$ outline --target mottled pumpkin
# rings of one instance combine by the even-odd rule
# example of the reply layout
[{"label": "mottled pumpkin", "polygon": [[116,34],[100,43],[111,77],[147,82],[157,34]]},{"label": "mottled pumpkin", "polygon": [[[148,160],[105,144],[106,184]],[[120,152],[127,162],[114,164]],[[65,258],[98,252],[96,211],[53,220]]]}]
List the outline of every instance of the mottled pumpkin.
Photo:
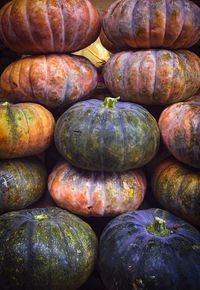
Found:
[{"label": "mottled pumpkin", "polygon": [[125,212],[135,210],[139,207],[143,200],[146,189],[146,180],[142,170],[133,170],[121,173],[110,173],[85,171],[72,166],[68,163],[64,161],[56,166],[50,175],[48,181],[48,189],[53,199],[58,206],[66,209],[74,213],[86,216],[113,216]]},{"label": "mottled pumpkin", "polygon": [[7,100],[15,100],[25,102],[37,102],[51,108],[61,106],[66,106],[85,98],[90,92],[94,90],[97,84],[97,73],[95,67],[86,59],[79,56],[55,55],[26,57],[11,64],[7,67],[1,76],[1,87],[7,96]]},{"label": "mottled pumpkin", "polygon": [[7,213],[0,217],[0,240],[1,244],[0,251],[0,281],[2,290],[22,290],[20,289],[29,290],[50,290],[74,290],[78,288],[87,280],[93,269],[96,258],[97,250],[97,239],[93,231],[90,226],[79,218],[63,210],[56,208],[39,208],[37,209],[30,209]]},{"label": "mottled pumpkin", "polygon": [[71,52],[80,50],[94,42],[100,32],[100,18],[97,11],[88,0],[52,0],[48,1],[34,0],[16,0],[8,3],[0,10],[0,37],[5,46],[19,53],[36,53],[59,52]]},{"label": "mottled pumpkin", "polygon": [[100,35],[100,40],[103,46],[109,51],[113,53],[116,53],[120,51],[128,50],[130,49],[129,46],[121,46],[120,48],[120,46],[116,44],[114,45],[107,37],[102,28]]},{"label": "mottled pumpkin", "polygon": [[0,213],[24,208],[37,201],[43,194],[45,189],[47,176],[46,171],[41,162],[37,158],[33,158],[29,157],[29,158],[9,160],[1,160],[0,163]]},{"label": "mottled pumpkin", "polygon": [[0,104],[0,159],[5,159],[21,157],[29,156],[33,155],[38,154],[46,150],[51,143],[52,142],[55,123],[54,119],[51,113],[46,109],[40,105],[32,103],[20,103],[15,105],[7,103]]},{"label": "mottled pumpkin", "polygon": [[152,182],[152,189],[156,198],[163,208],[189,221],[190,222],[200,226],[200,169],[195,169],[184,164],[172,158],[170,158],[158,164],[153,173]]},{"label": "mottled pumpkin", "polygon": [[158,209],[147,209],[124,214],[112,220],[105,228],[101,236],[99,250],[99,270],[104,283],[107,289],[112,290],[178,290],[196,290],[200,289],[200,235],[199,231],[188,223],[166,211]]},{"label": "mottled pumpkin", "polygon": [[172,105],[164,110],[161,115],[159,121],[159,125],[161,133],[162,138],[167,148],[175,158],[182,162],[195,167],[200,168],[200,101],[194,101],[182,102]]},{"label": "mottled pumpkin", "polygon": [[134,102],[149,105],[166,105],[185,100],[197,92],[200,86],[200,61],[199,57],[190,51],[182,50],[178,51],[158,50],[143,50],[135,52],[130,51],[118,53],[112,56],[104,66],[103,71],[104,80],[107,86],[114,96],[120,96],[121,100]]},{"label": "mottled pumpkin", "polygon": [[104,102],[99,100],[89,100],[77,103],[68,109],[57,121],[55,131],[55,142],[57,149],[62,156],[73,165],[80,168],[95,171],[114,171],[118,172],[140,167],[147,163],[153,158],[157,151],[159,146],[159,131],[156,120],[153,117],[146,109],[136,104],[124,102],[117,102],[115,105],[116,99],[112,98],[106,98]]},{"label": "mottled pumpkin", "polygon": [[200,8],[191,1],[185,0],[178,0],[174,1],[168,0],[118,0],[111,4],[103,18],[103,29],[108,39],[115,45],[123,46],[127,45],[132,48],[168,48],[172,49],[183,48],[189,48],[200,39]]}]

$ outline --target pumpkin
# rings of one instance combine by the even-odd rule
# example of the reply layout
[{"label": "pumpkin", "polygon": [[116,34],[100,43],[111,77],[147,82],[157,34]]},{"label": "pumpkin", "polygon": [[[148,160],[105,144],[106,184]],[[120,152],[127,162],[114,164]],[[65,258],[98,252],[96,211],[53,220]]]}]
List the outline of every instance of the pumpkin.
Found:
[{"label": "pumpkin", "polygon": [[79,218],[63,210],[56,208],[39,208],[37,209],[30,209],[7,213],[0,217],[0,239],[1,243],[0,252],[0,281],[2,290],[13,289],[27,289],[34,290],[38,289],[49,290],[74,290],[84,283],[93,270],[96,257],[97,247],[97,240],[95,235],[90,226]]},{"label": "pumpkin", "polygon": [[128,47],[130,46],[121,46],[120,48],[120,46],[116,44],[114,45],[108,38],[104,32],[102,28],[101,30],[100,35],[100,40],[102,44],[106,49],[112,53],[116,53],[120,51],[127,50],[131,49]]},{"label": "pumpkin", "polygon": [[153,173],[152,182],[152,189],[156,198],[163,208],[188,221],[195,224],[200,226],[200,170],[195,168],[190,167],[172,158],[168,158],[168,159],[158,164]]},{"label": "pumpkin", "polygon": [[37,201],[42,195],[45,189],[47,176],[46,171],[41,162],[35,158],[30,158],[8,160],[1,160],[0,163],[0,214],[8,211],[20,209],[24,208]]},{"label": "pumpkin", "polygon": [[96,40],[100,32],[100,18],[97,11],[88,0],[58,0],[51,1],[31,0],[16,0],[10,2],[3,7],[0,12],[0,37],[5,46],[21,54],[30,53],[69,52],[77,51],[86,47]]},{"label": "pumpkin", "polygon": [[114,219],[107,225],[102,234],[100,239],[99,268],[100,274],[107,289],[118,290],[137,290],[141,289],[150,290],[173,290],[177,289],[186,290],[196,290],[200,288],[200,234],[198,230],[183,220],[161,209],[147,209],[124,214]]},{"label": "pumpkin", "polygon": [[151,114],[144,108],[136,104],[123,102],[119,102],[114,98],[106,98],[104,102],[99,100],[89,100],[77,103],[68,109],[57,121],[54,136],[55,142],[58,152],[68,161],[76,167],[93,171],[123,171],[135,168],[140,167],[147,163],[153,158],[157,151],[159,146],[159,131],[157,123]]},{"label": "pumpkin", "polygon": [[45,55],[40,56],[26,57],[13,63],[6,68],[1,77],[1,88],[6,94],[8,100],[26,101],[33,102],[38,102],[50,108],[69,105],[84,98],[93,90],[94,90],[97,84],[97,72],[91,63],[85,58],[78,56],[73,57],[65,55]]},{"label": "pumpkin", "polygon": [[200,168],[200,121],[200,101],[195,101],[182,102],[172,105],[164,110],[161,115],[159,121],[159,125],[161,133],[162,138],[167,148],[176,159],[193,167]]},{"label": "pumpkin", "polygon": [[6,159],[22,157],[38,154],[46,150],[51,143],[52,142],[55,122],[53,117],[51,113],[46,109],[40,105],[32,103],[20,103],[15,105],[7,103],[0,104],[0,133],[0,159]]},{"label": "pumpkin", "polygon": [[53,199],[57,205],[74,213],[86,216],[113,216],[125,212],[135,210],[139,207],[143,200],[146,189],[146,180],[142,170],[139,169],[121,173],[110,173],[85,171],[74,167],[65,161],[63,161],[56,166],[50,175],[48,181],[48,189]]},{"label": "pumpkin", "polygon": [[108,39],[115,45],[124,46],[128,46],[131,48],[167,48],[171,49],[188,48],[195,44],[200,38],[200,8],[191,1],[185,0],[175,0],[177,1],[165,0],[118,0],[111,4],[103,18],[103,29]]},{"label": "pumpkin", "polygon": [[130,51],[118,53],[112,56],[103,68],[103,75],[105,83],[108,88],[114,96],[120,96],[122,101],[129,101],[149,105],[166,105],[185,100],[197,92],[200,86],[200,58],[190,51],[182,50],[176,52],[165,50],[144,50],[135,52]]}]

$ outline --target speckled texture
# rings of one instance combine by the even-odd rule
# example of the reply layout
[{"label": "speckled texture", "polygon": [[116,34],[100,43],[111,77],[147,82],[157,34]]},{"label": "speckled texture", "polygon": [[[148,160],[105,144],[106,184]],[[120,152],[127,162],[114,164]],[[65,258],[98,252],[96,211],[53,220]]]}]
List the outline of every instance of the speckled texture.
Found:
[{"label": "speckled texture", "polygon": [[129,51],[118,53],[112,56],[105,65],[103,71],[103,75],[105,83],[113,95],[117,97],[120,96],[122,101],[134,102],[149,105],[165,105],[174,103],[179,101],[183,101],[195,94],[198,90],[200,86],[200,58],[192,52],[184,50],[175,51],[161,50],[154,50],[145,50],[133,52]]},{"label": "speckled texture", "polygon": [[54,135],[56,147],[61,155],[72,164],[77,167],[93,171],[123,171],[142,166],[150,161],[158,151],[160,134],[156,121],[153,117],[147,110],[140,106],[132,103],[120,102],[116,102],[116,108],[108,109],[100,107],[104,104],[102,101],[93,99],[77,103],[68,109],[57,121]]},{"label": "speckled texture", "polygon": [[78,214],[86,216],[114,216],[124,212],[136,210],[142,203],[146,189],[146,179],[142,170],[141,169],[133,170],[122,173],[115,173],[95,172],[87,171],[75,168],[65,161],[63,161],[56,166],[50,175],[48,181],[48,188],[52,197],[58,206],[66,209]]},{"label": "speckled texture", "polygon": [[5,5],[0,11],[0,37],[5,46],[21,54],[28,53],[64,52],[70,52],[77,51],[86,47],[96,40],[100,32],[100,18],[97,11],[88,0],[33,0],[15,0]]},{"label": "speckled texture", "polygon": [[195,44],[200,37],[200,8],[191,1],[185,0],[178,0],[174,1],[170,0],[116,0],[109,8],[103,19],[103,29],[109,40],[114,44],[120,46],[128,46],[132,48],[154,48],[161,47],[173,49],[182,48],[188,48]]},{"label": "speckled texture", "polygon": [[[200,235],[199,231],[183,220],[165,211],[157,209],[148,209],[125,214],[114,219],[108,224],[104,230],[100,240],[99,267],[101,276],[108,290],[179,290],[196,290],[200,289]],[[148,225],[153,223],[154,217],[159,217],[166,220],[166,227],[173,232],[169,235],[165,236],[151,234],[147,229]]]},{"label": "speckled texture", "polygon": [[195,169],[191,167],[185,165],[172,158],[170,158],[157,165],[153,173],[152,182],[152,190],[156,198],[164,209],[168,210],[178,216],[182,217],[190,222],[200,226],[200,169]]},{"label": "speckled texture", "polygon": [[162,138],[167,148],[176,159],[194,167],[200,168],[200,101],[195,101],[182,102],[172,105],[164,110],[161,115],[159,121],[159,125],[161,133]]},{"label": "speckled texture", "polygon": [[49,111],[40,105],[32,103],[20,103],[15,105],[7,103],[0,103],[0,159],[6,159],[22,157],[38,154],[46,150],[51,143],[52,142],[55,123],[53,116]]},{"label": "speckled texture", "polygon": [[35,202],[41,197],[44,192],[46,186],[47,174],[45,169],[41,162],[37,158],[33,158],[29,157],[29,158],[9,160],[1,160],[0,163],[0,213],[2,213],[13,210],[21,209],[27,207]]},{"label": "speckled texture", "polygon": [[77,217],[63,210],[56,208],[50,208],[48,209],[32,209],[15,212],[6,213],[0,217],[0,239],[1,243],[0,252],[0,281],[2,290],[50,290],[75,290],[83,284],[91,273],[93,269],[96,257],[97,249],[97,240],[95,235],[90,226]]},{"label": "speckled texture", "polygon": [[78,56],[59,55],[51,54],[53,55],[26,57],[11,64],[7,67],[1,76],[0,83],[1,87],[5,94],[8,101],[34,102],[43,104],[47,107],[52,108],[62,106],[67,106],[83,99],[93,91],[97,85],[97,72],[94,66],[85,58]]}]

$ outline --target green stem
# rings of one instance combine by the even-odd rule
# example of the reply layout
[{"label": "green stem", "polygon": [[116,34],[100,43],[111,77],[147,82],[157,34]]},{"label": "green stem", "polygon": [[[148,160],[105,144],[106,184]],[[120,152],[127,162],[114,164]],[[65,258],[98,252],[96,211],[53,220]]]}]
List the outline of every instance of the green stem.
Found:
[{"label": "green stem", "polygon": [[101,107],[101,108],[105,108],[109,109],[117,107],[115,105],[118,99],[119,101],[120,97],[115,98],[107,97],[106,97],[104,101],[104,103]]},{"label": "green stem", "polygon": [[155,221],[151,224],[147,225],[147,229],[151,234],[156,235],[160,235],[165,236],[169,235],[173,233],[171,230],[167,229],[166,225],[166,221],[165,220],[158,217],[155,217],[154,220]]},{"label": "green stem", "polygon": [[0,105],[5,106],[9,106],[10,104],[10,103],[6,101],[7,102],[4,102]]},{"label": "green stem", "polygon": [[37,215],[33,217],[33,220],[41,220],[49,218],[48,217],[48,215],[44,214],[40,214],[42,215]]}]

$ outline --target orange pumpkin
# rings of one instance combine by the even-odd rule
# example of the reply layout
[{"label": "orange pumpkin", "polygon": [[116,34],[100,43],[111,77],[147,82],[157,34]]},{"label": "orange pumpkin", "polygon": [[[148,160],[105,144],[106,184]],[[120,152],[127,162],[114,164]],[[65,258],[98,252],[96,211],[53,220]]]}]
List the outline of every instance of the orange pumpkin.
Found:
[{"label": "orange pumpkin", "polygon": [[65,105],[69,105],[85,98],[90,92],[94,90],[97,84],[97,73],[95,67],[86,59],[79,56],[58,55],[52,54],[54,55],[30,56],[19,60],[9,65],[5,70],[1,76],[1,88],[6,93],[8,101],[37,102],[51,108]]},{"label": "orange pumpkin", "polygon": [[146,189],[146,179],[141,169],[132,170],[121,173],[101,173],[83,170],[73,167],[65,161],[63,161],[57,165],[49,176],[48,185],[49,191],[53,199],[57,205],[78,214],[86,216],[113,216],[124,212],[136,210],[139,207],[143,200]]},{"label": "orange pumpkin", "polygon": [[54,119],[51,113],[46,109],[40,105],[31,103],[22,103],[14,105],[8,103],[0,104],[0,159],[4,159],[15,158],[33,155],[38,154],[45,151],[52,141],[55,123]]},{"label": "orange pumpkin", "polygon": [[0,37],[5,45],[6,46],[19,53],[35,53],[58,52],[68,52],[77,51],[86,47],[96,40],[100,32],[100,18],[98,12],[88,0],[52,0],[48,1],[34,0],[16,0],[8,3],[0,10]]}]

